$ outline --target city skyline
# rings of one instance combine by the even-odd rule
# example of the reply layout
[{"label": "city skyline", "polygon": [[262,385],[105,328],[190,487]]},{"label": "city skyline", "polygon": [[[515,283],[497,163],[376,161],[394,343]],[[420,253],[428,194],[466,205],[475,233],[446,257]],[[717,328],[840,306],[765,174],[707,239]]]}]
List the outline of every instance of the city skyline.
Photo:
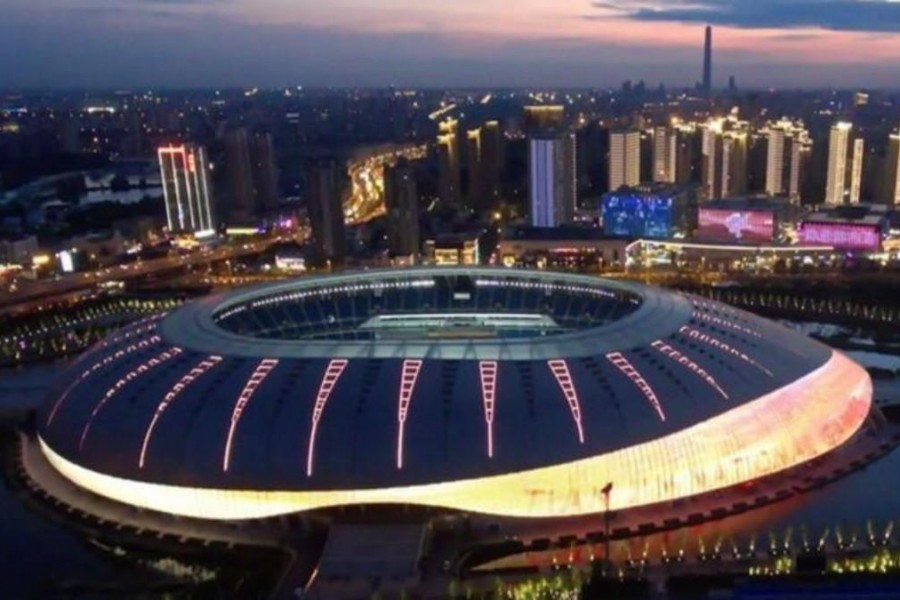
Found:
[{"label": "city skyline", "polygon": [[629,79],[682,87],[701,81],[703,32],[707,23],[715,27],[714,87],[723,88],[732,74],[743,87],[900,87],[900,77],[890,63],[900,52],[900,3],[884,0],[766,0],[750,4],[733,0],[702,0],[688,4],[679,0],[526,0],[512,12],[502,0],[461,0],[449,5],[395,0],[373,3],[363,0],[338,0],[318,7],[309,2],[229,0],[10,0],[0,27],[0,80],[9,88],[261,86],[303,85],[312,87],[343,86],[608,86]]}]

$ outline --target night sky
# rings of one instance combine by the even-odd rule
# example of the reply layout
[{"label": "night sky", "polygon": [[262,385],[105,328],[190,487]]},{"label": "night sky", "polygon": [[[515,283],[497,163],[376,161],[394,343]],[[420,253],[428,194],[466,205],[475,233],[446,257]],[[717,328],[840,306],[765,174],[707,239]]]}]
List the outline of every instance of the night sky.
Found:
[{"label": "night sky", "polygon": [[732,73],[745,87],[900,87],[900,2],[886,0],[531,0],[2,0],[0,19],[0,88],[275,86],[582,86],[614,86],[627,79],[679,86],[691,85],[700,78],[703,27],[708,23],[715,27],[714,84],[724,86]]}]

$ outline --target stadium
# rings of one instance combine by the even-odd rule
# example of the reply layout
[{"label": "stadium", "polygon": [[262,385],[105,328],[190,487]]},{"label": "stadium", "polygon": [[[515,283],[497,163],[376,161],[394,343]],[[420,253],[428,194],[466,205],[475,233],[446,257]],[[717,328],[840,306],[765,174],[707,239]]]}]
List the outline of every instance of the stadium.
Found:
[{"label": "stadium", "polygon": [[37,418],[39,447],[50,464],[67,479],[94,493],[134,507],[197,519],[240,520],[361,506],[423,507],[502,519],[548,522],[662,505],[761,480],[815,461],[849,443],[873,417],[872,385],[868,372],[837,351],[773,322],[708,300],[622,281],[567,274],[483,268],[422,268],[309,277],[213,296],[129,326],[93,348],[68,369]]}]

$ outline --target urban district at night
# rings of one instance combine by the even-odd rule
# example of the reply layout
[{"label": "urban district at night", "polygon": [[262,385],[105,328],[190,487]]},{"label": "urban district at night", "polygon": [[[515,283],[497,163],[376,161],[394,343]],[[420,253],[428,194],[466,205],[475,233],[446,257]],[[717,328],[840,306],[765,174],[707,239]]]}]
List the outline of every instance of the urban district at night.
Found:
[{"label": "urban district at night", "polygon": [[457,0],[211,1],[6,0],[0,30],[0,599],[499,600],[887,599],[900,597],[900,244],[900,3],[887,0],[605,0]]}]

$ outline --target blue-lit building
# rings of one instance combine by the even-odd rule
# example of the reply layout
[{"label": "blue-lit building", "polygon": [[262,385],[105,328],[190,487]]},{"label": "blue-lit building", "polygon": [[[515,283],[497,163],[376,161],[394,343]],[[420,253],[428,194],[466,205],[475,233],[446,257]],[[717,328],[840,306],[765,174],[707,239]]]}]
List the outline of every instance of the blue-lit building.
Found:
[{"label": "blue-lit building", "polygon": [[688,229],[687,215],[691,196],[690,188],[668,185],[649,185],[633,188],[624,188],[605,194],[601,200],[601,213],[604,235],[634,238],[666,239]]}]

